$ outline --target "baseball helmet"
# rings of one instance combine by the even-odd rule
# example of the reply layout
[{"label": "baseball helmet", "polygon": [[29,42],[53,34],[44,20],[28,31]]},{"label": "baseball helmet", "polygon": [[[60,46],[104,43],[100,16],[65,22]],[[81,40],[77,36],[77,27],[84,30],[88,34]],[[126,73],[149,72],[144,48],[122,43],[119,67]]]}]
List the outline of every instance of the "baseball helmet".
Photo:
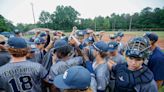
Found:
[{"label": "baseball helmet", "polygon": [[144,37],[135,37],[130,40],[129,41],[127,44],[127,47],[125,52],[126,56],[131,57],[140,58],[144,58],[142,59],[148,58],[150,52],[149,47],[150,49],[149,39],[147,39]]}]

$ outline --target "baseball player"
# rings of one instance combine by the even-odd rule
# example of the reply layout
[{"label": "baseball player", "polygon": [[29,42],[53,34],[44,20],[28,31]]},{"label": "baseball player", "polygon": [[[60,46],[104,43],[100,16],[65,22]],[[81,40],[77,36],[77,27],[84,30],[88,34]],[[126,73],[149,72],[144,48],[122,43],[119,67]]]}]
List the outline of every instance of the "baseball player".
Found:
[{"label": "baseball player", "polygon": [[[109,73],[107,64],[105,60],[105,58],[107,55],[108,46],[105,42],[101,41],[97,41],[99,42],[95,42],[93,45],[94,48],[93,55],[95,57],[95,61],[94,61],[92,66],[93,68],[94,74],[95,72],[95,77],[97,84],[97,86],[95,87],[97,92],[104,92],[109,82],[108,83],[109,79],[110,73]],[[95,81],[90,81],[93,82]]]},{"label": "baseball player", "polygon": [[[116,63],[116,64],[123,63],[126,61],[124,56],[121,55],[118,51],[119,43],[115,41],[112,41],[108,43],[108,54],[109,52],[107,59],[108,62],[112,61]],[[113,92],[114,88],[114,84],[115,80],[114,81],[115,78],[113,76],[113,72],[111,72],[110,80],[111,79],[109,82],[109,87],[111,91],[112,92]]]},{"label": "baseball player", "polygon": [[8,39],[4,36],[2,35],[0,35],[0,66],[1,66],[9,62],[11,57],[6,48],[6,44]]},{"label": "baseball player", "polygon": [[83,67],[81,66],[74,66],[72,67],[71,67],[62,74],[55,77],[54,82],[53,82],[55,86],[61,89],[64,89],[64,92],[93,92],[89,90],[89,88],[91,80],[91,76],[89,71]]},{"label": "baseball player", "polygon": [[58,75],[62,74],[70,67],[80,65],[84,62],[83,61],[82,57],[78,56],[80,57],[71,57],[70,54],[71,50],[72,52],[72,47],[64,40],[57,40],[54,44],[54,48],[53,59],[53,63],[54,63],[51,67],[49,75],[49,81],[52,82],[53,82],[54,77]]},{"label": "baseball player", "polygon": [[44,46],[46,42],[46,40],[45,39],[41,37],[37,37],[34,41],[35,44],[37,49],[39,50],[35,52],[35,57],[37,62],[41,64],[43,63],[42,60],[44,56],[46,53],[45,48],[44,50]]},{"label": "baseball player", "polygon": [[121,55],[118,51],[119,43],[115,41],[111,41],[113,42],[109,42],[108,45],[108,53],[109,51],[108,57],[110,58],[107,58],[115,62],[116,63],[121,63],[125,62],[125,60],[124,56]]},{"label": "baseball player", "polygon": [[[26,41],[22,38],[15,37],[8,39],[8,50],[11,55],[11,59],[10,63],[7,64],[1,67],[0,68],[0,89],[4,90],[7,92],[42,92],[41,87],[41,82],[44,82],[49,87],[53,88],[53,85],[47,82],[46,80],[47,76],[47,72],[40,64],[31,62],[26,60],[26,56],[28,52],[28,49]],[[52,89],[51,91],[53,91]]]},{"label": "baseball player", "polygon": [[124,45],[121,41],[124,36],[123,32],[118,32],[114,35],[116,35],[116,40],[119,44],[118,48],[118,52],[122,55],[123,55],[125,46]]},{"label": "baseball player", "polygon": [[149,56],[148,61],[148,65],[149,69],[153,72],[154,76],[154,78],[158,86],[158,88],[160,88],[164,82],[164,70],[163,72],[164,66],[164,54],[159,46],[157,46],[158,36],[157,34],[153,33],[147,33],[146,32],[145,37],[148,37],[150,40],[151,48],[150,48],[152,52],[153,53]]},{"label": "baseball player", "polygon": [[39,51],[36,47],[34,43],[35,42],[31,42],[27,41],[28,46],[29,48],[28,52],[26,56],[26,59],[33,62],[37,62],[36,56],[35,52],[39,52]]},{"label": "baseball player", "polygon": [[116,62],[109,61],[108,63],[109,67],[114,74],[115,78],[115,87],[114,92],[158,92],[156,83],[155,82],[153,77],[153,73],[144,65],[143,66],[144,60],[149,56],[148,51],[150,47],[150,46],[147,40],[143,37],[136,37],[128,41],[126,52],[125,50],[127,61],[127,63],[119,64],[114,63]]}]

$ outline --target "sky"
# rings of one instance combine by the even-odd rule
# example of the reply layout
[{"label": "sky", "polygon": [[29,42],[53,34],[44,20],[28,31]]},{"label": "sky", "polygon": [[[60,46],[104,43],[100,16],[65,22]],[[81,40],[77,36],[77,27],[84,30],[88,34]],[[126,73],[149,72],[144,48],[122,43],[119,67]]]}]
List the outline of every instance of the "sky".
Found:
[{"label": "sky", "polygon": [[0,14],[6,18],[7,19],[11,21],[15,24],[20,23],[34,23],[32,12],[32,8],[31,3],[33,3],[35,18],[36,22],[37,20],[38,22],[39,16],[42,10],[47,11],[51,13],[53,13],[58,5],[71,6],[81,14],[79,17],[82,18],[93,18],[100,15],[103,16],[109,16],[113,13],[119,14],[126,13],[134,14],[136,12],[140,12],[143,8],[148,7],[156,8],[157,7],[161,8],[164,7],[164,0],[0,0]]}]

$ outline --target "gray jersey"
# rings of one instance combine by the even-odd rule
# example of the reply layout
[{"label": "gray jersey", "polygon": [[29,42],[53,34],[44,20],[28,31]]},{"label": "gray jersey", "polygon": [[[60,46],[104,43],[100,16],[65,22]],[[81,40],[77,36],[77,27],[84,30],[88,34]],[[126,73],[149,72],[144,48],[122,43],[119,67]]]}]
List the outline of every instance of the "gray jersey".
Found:
[{"label": "gray jersey", "polygon": [[124,45],[124,44],[120,42],[118,48],[118,52],[122,55],[124,51],[125,46]]},{"label": "gray jersey", "polygon": [[42,64],[43,56],[44,58],[44,53],[39,50],[35,51],[35,57],[34,57],[36,62],[40,63],[41,64]]},{"label": "gray jersey", "polygon": [[96,74],[95,78],[97,83],[97,87],[95,87],[99,90],[105,90],[109,82],[109,77],[110,75],[109,70],[107,64],[108,63],[98,64],[100,65],[96,65],[95,66],[96,62],[93,63],[93,68],[95,72],[95,76]]},{"label": "gray jersey", "polygon": [[[126,62],[125,57],[122,55],[118,53],[116,56],[110,57],[112,58],[110,59],[116,63],[122,63]],[[108,59],[109,59],[109,58],[108,57]],[[108,60],[107,59],[107,61],[108,61]]]},{"label": "gray jersey", "polygon": [[153,80],[149,83],[148,83],[136,85],[134,89],[137,91],[135,92],[158,92],[158,89],[155,81]]},{"label": "gray jersey", "polygon": [[82,57],[75,57],[71,58],[66,61],[58,61],[57,63],[53,64],[50,70],[49,75],[49,82],[51,82],[52,83],[55,76],[62,74],[64,74],[64,73],[68,68],[72,66],[76,66],[82,64],[83,62],[83,61]]},{"label": "gray jersey", "polygon": [[41,81],[45,79],[46,79],[47,73],[47,72],[40,64],[31,62],[32,61],[24,61],[20,62],[14,63],[11,62],[1,67],[0,68],[0,89],[4,89],[7,92],[42,92],[41,87]]}]

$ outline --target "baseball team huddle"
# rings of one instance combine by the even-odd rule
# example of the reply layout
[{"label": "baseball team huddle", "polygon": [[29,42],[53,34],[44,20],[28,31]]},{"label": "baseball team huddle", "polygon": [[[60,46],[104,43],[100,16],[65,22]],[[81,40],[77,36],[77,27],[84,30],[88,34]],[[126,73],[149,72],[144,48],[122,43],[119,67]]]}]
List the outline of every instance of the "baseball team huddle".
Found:
[{"label": "baseball team huddle", "polygon": [[131,38],[126,42],[122,42],[122,38],[126,35],[121,31],[117,31],[113,34],[110,34],[104,31],[95,32],[91,29],[79,30],[74,26],[71,33],[67,35],[60,31],[52,32],[45,30],[37,31],[34,36],[28,39],[19,35],[18,31],[14,37],[8,38],[0,34],[0,92],[158,92],[160,88],[164,86],[164,54],[161,49],[157,44],[159,38],[157,34],[153,32],[146,32],[142,36],[138,36]]}]

